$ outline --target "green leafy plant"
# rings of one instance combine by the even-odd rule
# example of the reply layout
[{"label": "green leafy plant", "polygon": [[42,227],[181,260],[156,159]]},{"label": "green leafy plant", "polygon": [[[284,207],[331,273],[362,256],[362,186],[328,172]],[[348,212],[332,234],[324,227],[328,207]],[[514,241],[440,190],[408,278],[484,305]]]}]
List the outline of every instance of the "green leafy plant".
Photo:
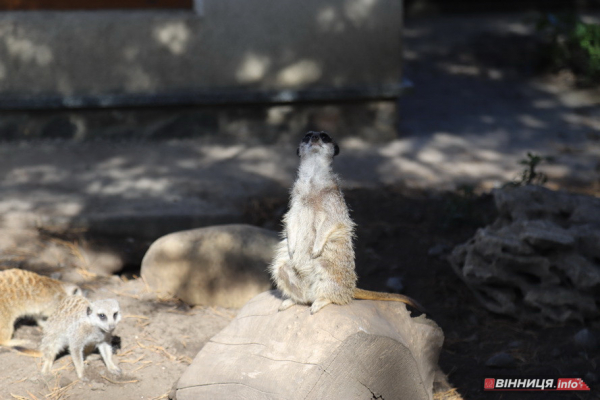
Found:
[{"label": "green leafy plant", "polygon": [[600,25],[584,22],[574,14],[563,15],[559,16],[549,13],[540,18],[537,24],[537,30],[545,37],[545,43],[542,49],[542,62],[554,69],[561,69],[568,68],[580,78],[581,83],[590,85],[600,83]]},{"label": "green leafy plant", "polygon": [[534,153],[528,152],[527,154],[527,158],[519,161],[519,165],[524,165],[525,167],[521,173],[520,177],[504,186],[513,186],[513,187],[529,185],[542,185],[547,182],[547,175],[537,170],[538,165],[545,161],[549,161],[550,157],[541,156]]}]

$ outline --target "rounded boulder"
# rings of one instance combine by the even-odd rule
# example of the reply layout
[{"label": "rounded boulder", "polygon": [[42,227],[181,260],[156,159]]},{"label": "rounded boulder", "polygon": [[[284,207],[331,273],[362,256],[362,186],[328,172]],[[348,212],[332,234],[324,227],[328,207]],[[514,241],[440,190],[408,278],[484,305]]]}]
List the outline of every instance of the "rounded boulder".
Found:
[{"label": "rounded boulder", "polygon": [[273,250],[279,239],[276,232],[248,225],[247,224],[214,226],[171,233],[156,240],[149,248],[142,261],[141,276],[150,287],[160,295],[178,298],[187,304],[229,307],[239,308],[256,295],[272,287],[267,268],[273,257]]}]

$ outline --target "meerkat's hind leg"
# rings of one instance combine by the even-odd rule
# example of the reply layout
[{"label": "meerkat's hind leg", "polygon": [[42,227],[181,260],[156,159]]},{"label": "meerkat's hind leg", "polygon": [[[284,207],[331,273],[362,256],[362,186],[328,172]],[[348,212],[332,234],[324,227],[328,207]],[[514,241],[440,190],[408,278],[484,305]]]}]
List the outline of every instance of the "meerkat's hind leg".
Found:
[{"label": "meerkat's hind leg", "polygon": [[52,366],[57,355],[59,351],[54,351],[54,349],[50,349],[46,348],[45,350],[44,348],[43,355],[44,363],[42,367],[42,374],[46,374],[50,373]]},{"label": "meerkat's hind leg", "polygon": [[332,301],[324,298],[317,298],[312,304],[310,308],[310,311],[311,315],[316,313],[322,309],[324,307],[332,303]]},{"label": "meerkat's hind leg", "polygon": [[87,380],[84,376],[84,350],[83,346],[74,346],[70,345],[69,348],[69,352],[71,355],[72,359],[78,378],[82,380]]},{"label": "meerkat's hind leg", "polygon": [[117,366],[114,362],[112,358],[112,347],[108,342],[103,342],[98,345],[98,349],[101,355],[108,370],[113,374],[120,375],[122,372],[121,368]]},{"label": "meerkat's hind leg", "polygon": [[283,301],[278,309],[278,311],[283,311],[297,304],[295,301],[290,298],[288,298]]}]

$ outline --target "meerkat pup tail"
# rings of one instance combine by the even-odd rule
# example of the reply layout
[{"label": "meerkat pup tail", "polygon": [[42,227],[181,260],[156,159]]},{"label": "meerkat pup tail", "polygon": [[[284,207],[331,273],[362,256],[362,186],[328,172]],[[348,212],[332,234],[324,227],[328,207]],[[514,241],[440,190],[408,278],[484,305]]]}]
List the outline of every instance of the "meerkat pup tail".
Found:
[{"label": "meerkat pup tail", "polygon": [[44,355],[40,351],[27,348],[20,345],[13,344],[9,346],[11,347],[10,348],[16,351],[20,354],[31,357],[34,357],[38,358],[43,356]]},{"label": "meerkat pup tail", "polygon": [[44,364],[41,372],[45,374],[49,372],[56,356],[66,347],[69,349],[77,375],[80,379],[84,380],[84,352],[91,347],[97,347],[107,368],[111,373],[120,374],[121,370],[114,362],[112,358],[112,333],[121,319],[121,313],[119,304],[115,299],[99,300],[92,302],[80,296],[70,296],[63,300],[56,311],[48,320],[44,329],[45,333],[42,342],[41,349],[44,354]]},{"label": "meerkat pup tail", "polygon": [[407,296],[399,294],[392,293],[378,292],[355,288],[353,296],[354,299],[365,300],[391,301],[395,301],[404,303],[411,306],[419,311],[424,313],[425,311],[424,307],[420,305],[417,301]]}]

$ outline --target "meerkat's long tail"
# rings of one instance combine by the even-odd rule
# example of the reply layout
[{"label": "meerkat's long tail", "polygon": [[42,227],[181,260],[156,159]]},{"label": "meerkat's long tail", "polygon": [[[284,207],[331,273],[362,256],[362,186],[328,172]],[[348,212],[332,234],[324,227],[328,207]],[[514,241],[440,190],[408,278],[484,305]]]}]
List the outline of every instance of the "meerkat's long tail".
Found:
[{"label": "meerkat's long tail", "polygon": [[414,308],[422,312],[425,312],[425,309],[415,300],[407,296],[399,294],[372,291],[355,288],[353,297],[356,299],[365,300],[394,301],[402,302],[409,305]]},{"label": "meerkat's long tail", "polygon": [[43,355],[40,351],[27,348],[19,346],[14,346],[13,349],[18,351],[20,353],[27,356],[34,357],[38,358],[43,356]]},{"label": "meerkat's long tail", "polygon": [[17,351],[25,356],[34,357],[41,357],[44,355],[41,351],[29,349],[21,344],[22,340],[12,340],[7,343],[0,344],[0,347],[2,347]]}]

